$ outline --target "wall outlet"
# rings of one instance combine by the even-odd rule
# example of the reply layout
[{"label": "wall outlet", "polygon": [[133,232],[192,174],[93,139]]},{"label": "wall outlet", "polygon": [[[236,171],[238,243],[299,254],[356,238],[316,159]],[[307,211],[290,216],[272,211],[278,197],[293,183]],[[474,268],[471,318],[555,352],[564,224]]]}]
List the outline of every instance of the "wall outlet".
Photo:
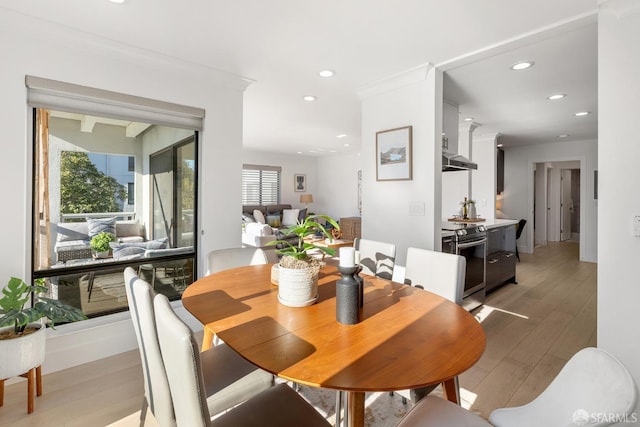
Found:
[{"label": "wall outlet", "polygon": [[633,218],[633,236],[636,237],[640,237],[640,215],[634,215]]}]

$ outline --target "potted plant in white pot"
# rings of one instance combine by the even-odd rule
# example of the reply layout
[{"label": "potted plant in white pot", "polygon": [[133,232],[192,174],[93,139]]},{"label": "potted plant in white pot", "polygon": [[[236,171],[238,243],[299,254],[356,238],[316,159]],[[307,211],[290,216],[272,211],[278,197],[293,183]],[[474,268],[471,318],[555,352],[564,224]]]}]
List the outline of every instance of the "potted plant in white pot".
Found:
[{"label": "potted plant in white pot", "polygon": [[278,277],[271,282],[276,282],[279,288],[278,293],[279,301],[284,305],[295,307],[307,306],[316,302],[318,295],[318,274],[321,267],[321,261],[309,255],[308,250],[319,250],[331,256],[335,255],[335,249],[329,247],[315,245],[312,240],[305,240],[306,237],[312,236],[318,232],[330,239],[332,235],[319,220],[325,221],[335,229],[339,229],[338,223],[327,215],[311,215],[296,224],[289,226],[284,234],[289,235],[293,234],[297,236],[297,242],[292,243],[287,240],[276,240],[269,243],[271,245],[280,245],[276,252],[282,256],[274,274]]},{"label": "potted plant in white pot", "polygon": [[[12,277],[6,287],[2,289],[2,298],[0,298],[0,379],[5,379],[24,374],[42,364],[44,360],[46,339],[45,326],[41,319],[48,319],[52,328],[59,322],[71,322],[87,318],[81,310],[52,299],[46,298],[38,295],[49,291],[44,285],[44,279],[37,279],[34,285],[28,285],[21,279]],[[30,299],[32,293],[37,295],[33,306],[25,307]]]},{"label": "potted plant in white pot", "polygon": [[90,242],[90,246],[93,251],[96,258],[107,258],[111,249],[109,243],[116,240],[115,236],[111,233],[103,231],[93,236]]}]

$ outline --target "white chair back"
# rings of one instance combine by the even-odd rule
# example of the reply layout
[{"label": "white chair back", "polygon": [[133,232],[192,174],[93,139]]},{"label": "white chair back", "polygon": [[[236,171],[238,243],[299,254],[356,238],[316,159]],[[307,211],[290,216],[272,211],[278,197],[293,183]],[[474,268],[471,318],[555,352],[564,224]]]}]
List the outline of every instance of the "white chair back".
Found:
[{"label": "white chair back", "polygon": [[207,258],[207,267],[206,276],[223,270],[249,265],[254,265],[267,264],[268,260],[265,251],[259,248],[251,247],[246,247],[242,248],[230,248],[210,251]]},{"label": "white chair back", "polygon": [[[174,396],[173,400],[178,426],[200,427],[211,426],[210,412],[207,406],[201,362],[198,356],[198,347],[189,328],[174,312],[166,296],[158,294],[154,300],[155,313],[161,350],[170,387]],[[216,418],[213,424],[217,427],[261,427],[267,425],[277,427],[328,427],[332,426],[312,406],[286,384],[279,384],[256,395],[248,400]]]},{"label": "white chair back", "polygon": [[466,260],[463,256],[410,247],[407,251],[407,256],[405,272],[405,283],[414,286],[418,286],[443,297],[458,304],[462,303],[464,288],[466,265]]},{"label": "white chair back", "polygon": [[[127,267],[124,272],[125,280],[125,287],[127,295],[128,303],[140,353],[144,381],[145,399],[152,413],[161,426],[176,426],[176,421],[169,386],[166,376],[158,339],[156,329],[153,305],[153,299],[156,294],[147,282],[139,278],[131,267]],[[143,405],[143,410],[147,409]]]},{"label": "white chair back", "polygon": [[377,276],[391,281],[395,264],[396,246],[393,244],[365,239],[356,238],[354,241],[354,249],[359,252],[360,262],[362,266],[362,273]]},{"label": "white chair back", "polygon": [[630,419],[637,400],[637,392],[636,385],[631,375],[621,362],[604,350],[590,347],[581,350],[570,359],[549,386],[534,400],[528,404],[518,407],[497,409],[490,414],[489,422],[496,427],[518,426],[525,427],[582,425],[597,426],[606,426]]},{"label": "white chair back", "polygon": [[170,305],[168,298],[163,295],[157,295],[154,300],[154,305],[158,336],[162,355],[170,388],[172,392],[174,408],[178,425],[191,427],[210,426],[211,422],[206,397],[204,381],[201,368],[198,346],[190,330],[176,314]]}]

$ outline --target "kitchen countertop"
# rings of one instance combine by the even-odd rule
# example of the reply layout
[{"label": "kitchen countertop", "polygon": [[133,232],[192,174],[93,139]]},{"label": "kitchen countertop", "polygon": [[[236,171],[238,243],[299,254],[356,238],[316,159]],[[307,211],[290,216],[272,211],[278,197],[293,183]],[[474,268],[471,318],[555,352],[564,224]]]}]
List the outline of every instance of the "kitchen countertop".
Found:
[{"label": "kitchen countertop", "polygon": [[496,219],[492,221],[486,221],[482,223],[481,224],[485,226],[487,229],[500,227],[514,225],[518,224],[519,220],[505,219]]},{"label": "kitchen countertop", "polygon": [[[505,219],[496,219],[491,221],[475,222],[471,224],[478,225],[483,225],[488,229],[514,225],[518,224],[519,220]],[[442,230],[442,237],[446,237],[453,236],[455,233],[449,230]],[[446,221],[443,221],[443,227],[445,223],[446,225]]]}]

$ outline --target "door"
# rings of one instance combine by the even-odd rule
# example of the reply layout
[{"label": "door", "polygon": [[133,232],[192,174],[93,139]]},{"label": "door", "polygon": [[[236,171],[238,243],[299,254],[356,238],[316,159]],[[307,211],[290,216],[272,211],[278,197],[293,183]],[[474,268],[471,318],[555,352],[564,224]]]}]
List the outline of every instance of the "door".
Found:
[{"label": "door", "polygon": [[195,138],[191,137],[186,140],[150,156],[150,163],[152,194],[153,239],[157,239],[167,237],[171,248],[193,246],[195,225],[194,220],[195,196],[195,157],[196,153]]},{"label": "door", "polygon": [[573,204],[571,196],[571,170],[567,169],[563,169],[561,172],[561,204],[560,208],[561,216],[561,241],[570,240],[572,232],[571,225],[571,214],[573,210]]}]

